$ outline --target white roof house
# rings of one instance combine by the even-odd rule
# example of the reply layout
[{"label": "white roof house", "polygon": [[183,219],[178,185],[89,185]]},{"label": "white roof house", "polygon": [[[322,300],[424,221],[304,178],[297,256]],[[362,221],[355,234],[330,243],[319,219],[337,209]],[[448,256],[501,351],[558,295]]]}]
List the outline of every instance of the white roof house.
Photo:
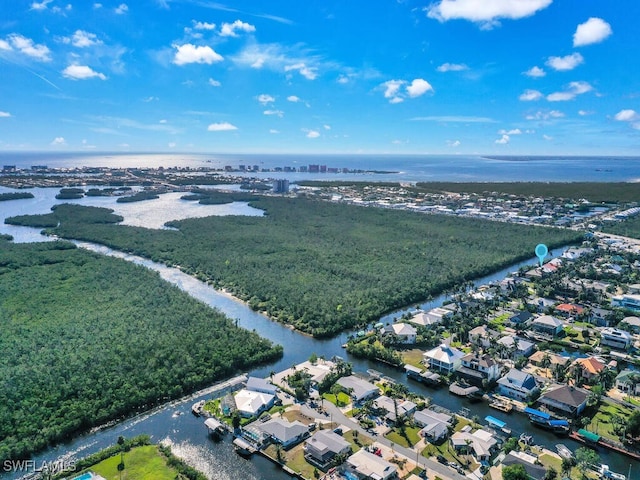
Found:
[{"label": "white roof house", "polygon": [[415,327],[407,323],[395,323],[382,328],[382,334],[391,334],[396,335],[401,343],[412,344],[416,342],[417,331]]},{"label": "white roof house", "polygon": [[360,402],[369,398],[377,397],[380,393],[379,388],[371,383],[356,376],[350,375],[351,376],[341,377],[336,383],[349,391],[355,402]]},{"label": "white roof house", "polygon": [[242,389],[236,393],[234,398],[236,405],[236,407],[241,416],[250,417],[258,415],[262,412],[272,407],[275,401],[275,396],[261,392],[257,392],[245,389]]},{"label": "white roof house", "polygon": [[246,389],[252,391],[264,393],[274,395],[277,393],[277,387],[265,379],[257,377],[248,377],[246,384]]},{"label": "white roof house", "polygon": [[295,444],[301,441],[308,436],[309,430],[307,426],[297,420],[290,422],[283,418],[275,418],[261,424],[256,425],[257,428],[272,438],[286,448]]},{"label": "white roof house", "polygon": [[426,312],[420,312],[413,316],[408,322],[423,326],[428,326],[441,323],[442,319],[452,314],[452,311],[439,307],[438,307]]},{"label": "white roof house", "polygon": [[476,459],[480,461],[489,459],[493,451],[497,445],[497,441],[490,432],[480,429],[472,433],[464,431],[455,432],[451,437],[451,443],[455,450],[459,451],[469,449],[474,455]]},{"label": "white roof house", "polygon": [[429,365],[430,369],[440,372],[451,372],[457,370],[461,363],[461,359],[465,354],[458,349],[442,344],[437,347],[423,354],[423,362]]},{"label": "white roof house", "polygon": [[625,350],[629,348],[632,345],[633,341],[632,335],[628,332],[623,330],[618,329],[609,327],[605,327],[600,331],[601,337],[601,345],[609,346],[615,348]]},{"label": "white roof house", "polygon": [[397,466],[371,453],[362,449],[349,457],[346,462],[347,469],[358,477],[363,479],[386,480],[393,477],[397,472]]}]

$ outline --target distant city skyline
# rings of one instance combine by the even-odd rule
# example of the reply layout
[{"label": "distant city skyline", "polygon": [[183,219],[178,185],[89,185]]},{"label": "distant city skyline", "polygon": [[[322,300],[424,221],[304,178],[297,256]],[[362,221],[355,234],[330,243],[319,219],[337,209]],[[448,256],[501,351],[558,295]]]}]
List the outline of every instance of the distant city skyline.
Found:
[{"label": "distant city skyline", "polygon": [[161,0],[81,2],[70,0],[17,0],[0,15],[0,151],[64,151],[266,153],[471,154],[516,155],[638,155],[640,147],[640,34],[635,22],[640,16],[639,1],[482,0],[384,1],[263,2],[246,0],[223,3],[206,0]]}]

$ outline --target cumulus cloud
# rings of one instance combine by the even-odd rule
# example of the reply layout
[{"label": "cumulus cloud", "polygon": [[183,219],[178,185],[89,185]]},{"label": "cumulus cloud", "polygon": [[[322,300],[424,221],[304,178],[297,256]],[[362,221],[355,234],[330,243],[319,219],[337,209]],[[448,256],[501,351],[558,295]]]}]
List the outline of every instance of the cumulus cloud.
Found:
[{"label": "cumulus cloud", "polygon": [[53,2],[52,1],[54,0],[44,0],[40,2],[33,1],[29,9],[39,11],[45,10],[48,8],[48,4]]},{"label": "cumulus cloud", "polygon": [[459,64],[445,63],[439,66],[435,69],[439,72],[461,71],[463,71],[468,70],[468,66],[464,64]]},{"label": "cumulus cloud", "polygon": [[440,0],[425,9],[428,16],[442,22],[455,19],[463,19],[477,23],[484,29],[489,29],[499,25],[499,19],[518,19],[530,16],[550,5],[553,0]]},{"label": "cumulus cloud", "polygon": [[632,109],[624,109],[617,113],[614,117],[615,120],[619,121],[623,121],[627,122],[632,121],[639,120],[640,118],[639,114],[634,110]]},{"label": "cumulus cloud", "polygon": [[276,129],[270,129],[269,132],[271,134],[278,134],[281,132]]},{"label": "cumulus cloud", "polygon": [[0,49],[8,51],[16,51],[26,56],[42,62],[47,62],[51,60],[49,48],[45,45],[41,44],[37,44],[31,39],[18,34],[13,33],[6,37],[6,40],[0,40]]},{"label": "cumulus cloud", "polygon": [[221,86],[221,82],[212,78],[209,78],[208,80],[208,84],[211,86],[215,87],[219,87]]},{"label": "cumulus cloud", "polygon": [[237,130],[236,126],[228,122],[222,122],[218,123],[213,123],[208,126],[207,130],[210,131],[216,131],[214,132],[223,131],[228,131]]},{"label": "cumulus cloud", "polygon": [[178,45],[174,44],[173,47],[177,50],[174,57],[173,63],[177,65],[183,65],[195,63],[206,64],[211,64],[222,61],[223,57],[216,52],[209,46],[198,46],[188,43],[189,44]]},{"label": "cumulus cloud", "polygon": [[250,33],[256,31],[255,26],[241,21],[237,20],[232,23],[223,23],[221,27],[220,35],[223,36],[237,37],[238,36],[237,32],[240,31]]},{"label": "cumulus cloud", "polygon": [[285,72],[293,71],[297,71],[304,77],[310,80],[316,79],[318,75],[317,72],[317,68],[308,66],[304,63],[295,63],[297,64],[285,66],[284,69]]},{"label": "cumulus cloud", "polygon": [[214,30],[216,26],[214,23],[201,22],[199,21],[193,20],[193,28],[197,30]]},{"label": "cumulus cloud", "polygon": [[544,140],[549,141],[553,140],[553,137],[546,134],[542,134],[544,135],[542,136]]},{"label": "cumulus cloud", "polygon": [[555,101],[566,101],[573,100],[577,96],[588,92],[593,90],[593,88],[588,82],[580,81],[575,81],[577,82],[572,82],[568,85],[567,89],[561,92],[555,92],[547,96],[547,100],[552,102]]},{"label": "cumulus cloud", "polygon": [[6,118],[11,117],[11,114],[9,113],[10,112],[0,111],[0,118]]},{"label": "cumulus cloud", "polygon": [[525,117],[528,120],[543,120],[543,121],[551,119],[556,119],[561,118],[566,115],[560,111],[556,110],[552,110],[550,111],[539,111],[533,114],[530,114]]},{"label": "cumulus cloud", "polygon": [[495,140],[495,143],[498,144],[508,144],[510,140],[510,139],[509,135],[505,134],[503,134],[500,139]]},{"label": "cumulus cloud", "polygon": [[[382,84],[385,90],[384,93],[384,97],[390,99],[390,101],[397,97],[398,93],[400,89],[406,82],[402,80],[390,80]],[[398,100],[402,102],[402,99]]]},{"label": "cumulus cloud", "polygon": [[518,128],[514,129],[508,130],[502,129],[497,132],[499,133],[497,134],[504,135],[521,135],[522,133],[522,131]]},{"label": "cumulus cloud", "polygon": [[538,66],[535,66],[530,69],[524,72],[523,71],[524,75],[534,78],[538,78],[546,76],[546,72]]},{"label": "cumulus cloud", "polygon": [[119,15],[121,15],[127,13],[129,9],[127,4],[122,3],[117,7],[114,10],[115,13]]},{"label": "cumulus cloud", "polygon": [[527,89],[519,96],[519,100],[524,101],[536,101],[542,98],[543,94],[537,90]]},{"label": "cumulus cloud", "polygon": [[287,97],[287,101],[294,103],[297,103],[301,101],[302,100],[298,97],[294,95],[291,95]]},{"label": "cumulus cloud", "polygon": [[95,71],[91,68],[89,66],[73,64],[65,68],[62,72],[63,76],[70,79],[75,80],[81,80],[94,78],[98,78],[105,81],[107,77],[103,74]]},{"label": "cumulus cloud", "polygon": [[319,132],[315,130],[302,130],[307,132],[306,137],[312,139],[320,137],[320,132]]},{"label": "cumulus cloud", "polygon": [[93,9],[100,9],[104,6],[100,3],[94,3],[93,5]]},{"label": "cumulus cloud", "polygon": [[49,145],[56,146],[66,145],[66,141],[65,141],[64,137],[55,137]]},{"label": "cumulus cloud", "polygon": [[424,79],[419,78],[413,80],[410,85],[407,86],[406,90],[409,97],[413,98],[418,97],[428,92],[433,91],[433,87]]},{"label": "cumulus cloud", "polygon": [[259,102],[263,105],[268,105],[266,104],[271,103],[275,102],[275,98],[271,95],[267,94],[260,94],[257,98],[258,102]]},{"label": "cumulus cloud", "polygon": [[458,140],[447,140],[446,142],[449,147],[453,147],[453,148],[457,147],[461,145],[461,142]]},{"label": "cumulus cloud", "polygon": [[63,37],[62,39],[63,43],[70,44],[76,47],[80,48],[84,48],[104,43],[98,39],[96,34],[88,32],[81,30],[77,30],[71,37]]},{"label": "cumulus cloud", "polygon": [[324,127],[323,128],[326,130],[331,130],[331,126],[327,124],[326,124],[322,126]]},{"label": "cumulus cloud", "polygon": [[577,52],[563,57],[558,57],[554,56],[549,58],[546,63],[550,67],[558,71],[568,71],[573,69],[582,64],[584,60],[581,54]]},{"label": "cumulus cloud", "polygon": [[578,26],[573,36],[573,46],[575,47],[598,43],[603,41],[612,34],[611,26],[605,21],[600,18],[594,17],[590,17],[586,22],[579,25]]},{"label": "cumulus cloud", "polygon": [[284,113],[284,112],[280,110],[271,109],[263,111],[263,114],[269,116],[277,116],[281,118],[283,117]]}]

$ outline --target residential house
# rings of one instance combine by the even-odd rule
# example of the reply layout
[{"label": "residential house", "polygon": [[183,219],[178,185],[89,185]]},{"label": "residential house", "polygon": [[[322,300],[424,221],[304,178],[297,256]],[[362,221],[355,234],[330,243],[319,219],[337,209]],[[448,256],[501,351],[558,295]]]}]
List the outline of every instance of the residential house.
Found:
[{"label": "residential house", "polygon": [[509,353],[509,357],[513,359],[520,357],[528,357],[533,354],[535,347],[534,343],[519,337],[507,335],[500,338],[497,342],[498,345],[503,345]]},{"label": "residential house", "polygon": [[418,426],[422,427],[419,434],[431,442],[436,443],[445,438],[448,434],[453,421],[453,417],[446,414],[433,411],[428,409],[425,409],[420,411],[416,411],[413,415],[414,421]]},{"label": "residential house", "polygon": [[396,399],[394,405],[394,399],[384,395],[377,398],[373,401],[374,408],[385,413],[382,413],[386,419],[392,422],[396,422],[396,410],[399,417],[410,415],[415,411],[417,406],[415,403],[408,400],[400,399]]},{"label": "residential house", "polygon": [[563,331],[563,322],[560,320],[550,315],[541,315],[533,320],[530,325],[532,330],[547,335],[554,337]]},{"label": "residential house", "polygon": [[481,429],[471,433],[468,426],[457,432],[451,435],[450,442],[456,453],[461,454],[469,453],[473,455],[478,462],[489,461],[492,455],[498,449],[498,442],[491,432]]},{"label": "residential house", "polygon": [[640,396],[640,371],[626,369],[621,371],[615,379],[615,385],[618,390],[624,393],[631,395]]},{"label": "residential house", "polygon": [[593,357],[575,359],[571,367],[575,373],[575,378],[582,378],[587,383],[591,383],[595,382],[602,371],[606,369],[604,362],[596,357],[592,356]]},{"label": "residential house", "polygon": [[269,409],[274,405],[276,397],[270,394],[248,390],[249,389],[242,389],[235,394],[234,398],[237,411],[243,417],[248,418],[259,415],[263,412]]},{"label": "residential house", "polygon": [[542,480],[545,478],[547,470],[544,466],[536,462],[537,458],[534,456],[524,452],[514,450],[505,456],[501,463],[504,466],[510,466],[518,464],[524,467],[530,479],[535,480]]},{"label": "residential house", "polygon": [[589,313],[589,317],[588,321],[594,325],[600,327],[609,326],[610,324],[609,316],[612,311],[597,307],[592,307]]},{"label": "residential house", "polygon": [[486,354],[482,355],[475,353],[470,353],[461,358],[461,364],[456,373],[459,377],[464,379],[469,383],[482,388],[485,381],[489,383],[496,381],[499,377],[501,372],[501,366],[491,356]]},{"label": "residential house", "polygon": [[553,411],[557,411],[569,416],[576,417],[582,413],[586,406],[589,395],[587,391],[572,386],[564,385],[553,390],[547,391],[539,398],[539,402],[544,405],[549,409]]},{"label": "residential house", "polygon": [[435,325],[441,323],[443,319],[447,317],[452,315],[452,311],[439,307],[438,307],[426,312],[419,312],[415,315],[408,321],[414,324],[424,326],[428,326]]},{"label": "residential house", "polygon": [[371,383],[354,375],[349,375],[351,376],[342,377],[335,382],[345,389],[356,403],[363,402],[363,401],[377,397],[380,393],[379,388]]},{"label": "residential house", "polygon": [[490,347],[493,341],[497,340],[500,335],[498,331],[490,329],[485,325],[481,325],[470,330],[468,335],[469,337],[469,341],[473,344],[478,345],[485,349]]},{"label": "residential house", "polygon": [[442,344],[437,347],[423,354],[423,363],[427,364],[431,370],[446,374],[454,372],[460,366],[462,358],[465,354],[458,349]]},{"label": "residential house", "polygon": [[575,317],[581,314],[585,311],[584,307],[576,304],[566,303],[562,303],[554,307],[555,312],[560,316],[566,318]]},{"label": "residential house", "polygon": [[633,339],[630,333],[619,329],[609,327],[605,327],[600,331],[601,339],[600,345],[604,346],[608,346],[615,349],[626,350],[632,345]]},{"label": "residential house", "polygon": [[621,322],[621,324],[623,323],[627,325],[628,330],[633,333],[640,333],[640,318],[636,316],[629,316],[624,318]]},{"label": "residential house", "polygon": [[513,368],[509,372],[498,380],[498,387],[499,393],[511,398],[522,401],[527,401],[539,392],[539,387],[534,377],[529,374]]},{"label": "residential house", "polygon": [[362,480],[366,479],[387,480],[397,477],[397,465],[389,462],[363,449],[361,449],[346,459],[345,465],[346,471]]},{"label": "residential house", "polygon": [[538,367],[542,367],[547,356],[550,362],[549,367],[553,369],[556,365],[560,365],[565,368],[570,362],[570,358],[556,354],[552,352],[546,351],[535,351],[529,358],[529,362],[533,365]]},{"label": "residential house", "polygon": [[310,438],[306,440],[304,447],[304,457],[310,463],[325,471],[333,465],[334,461],[338,455],[345,455],[351,453],[351,444],[341,436],[330,430],[320,430]]},{"label": "residential house", "polygon": [[272,395],[276,395],[277,391],[277,387],[265,379],[257,377],[248,377],[246,384],[246,390]]},{"label": "residential house", "polygon": [[398,343],[405,344],[415,344],[417,335],[417,331],[415,327],[407,323],[393,323],[382,328],[380,333],[384,336],[390,335],[394,335],[398,338]]},{"label": "residential house", "polygon": [[618,296],[613,296],[611,300],[611,307],[618,307],[640,312],[640,294],[626,294]]},{"label": "residential house", "polygon": [[286,449],[290,448],[304,440],[309,434],[309,430],[307,426],[297,420],[290,422],[283,418],[273,418],[263,423],[254,425],[267,436],[271,438],[274,442],[279,444]]},{"label": "residential house", "polygon": [[524,325],[532,319],[533,315],[527,310],[523,310],[516,313],[509,318],[509,323],[513,326],[519,326]]}]

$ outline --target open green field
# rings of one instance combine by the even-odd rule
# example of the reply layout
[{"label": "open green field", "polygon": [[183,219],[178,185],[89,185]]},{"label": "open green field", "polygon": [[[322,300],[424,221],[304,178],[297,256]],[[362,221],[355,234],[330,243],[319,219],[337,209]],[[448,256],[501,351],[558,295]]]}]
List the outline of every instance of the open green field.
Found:
[{"label": "open green field", "polygon": [[[171,222],[170,226],[179,230],[155,230],[104,223],[109,215],[95,209],[75,206],[60,206],[50,215],[10,219],[14,223],[48,226],[61,225],[51,230],[60,236],[97,242],[161,262],[180,266],[186,271],[230,291],[248,302],[251,307],[315,336],[330,336],[348,328],[369,323],[387,312],[422,301],[462,282],[488,274],[520,260],[532,257],[535,245],[542,242],[553,248],[579,240],[582,235],[574,231],[453,217],[338,204],[308,199],[262,197],[250,204],[267,212],[264,217],[211,217]],[[94,212],[101,218],[95,222],[90,218]]]},{"label": "open green field", "polygon": [[105,460],[91,467],[90,471],[100,475],[107,480],[144,480],[175,480],[178,476],[177,471],[167,465],[166,458],[158,452],[157,446],[152,445],[135,448],[124,454],[124,461],[125,467],[120,478],[120,473],[117,468],[121,458],[119,454]]},{"label": "open green field", "polygon": [[606,225],[602,228],[604,232],[633,238],[640,239],[640,216],[636,216],[627,220]]},{"label": "open green field", "polygon": [[15,244],[0,239],[0,382],[0,459],[21,458],[73,434],[183,395],[260,363],[278,358],[283,351],[254,333],[236,327],[232,321],[164,281],[156,273],[124,261],[84,251],[67,242]]}]

